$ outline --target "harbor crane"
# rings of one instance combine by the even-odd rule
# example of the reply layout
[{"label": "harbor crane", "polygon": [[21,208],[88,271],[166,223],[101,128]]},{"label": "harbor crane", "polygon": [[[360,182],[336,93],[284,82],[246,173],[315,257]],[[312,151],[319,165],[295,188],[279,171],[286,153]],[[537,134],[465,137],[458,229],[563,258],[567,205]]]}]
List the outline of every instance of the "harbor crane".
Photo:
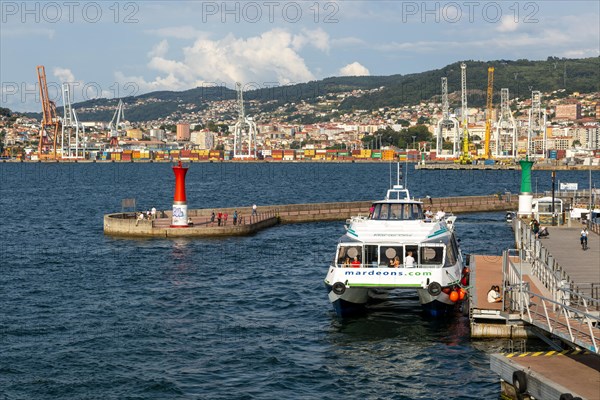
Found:
[{"label": "harbor crane", "polygon": [[463,132],[462,139],[462,151],[460,156],[457,162],[461,164],[472,164],[472,159],[470,153],[469,144],[468,121],[467,95],[466,82],[466,69],[467,67],[465,63],[461,63],[461,96],[462,108],[461,112],[462,122],[462,128]]},{"label": "harbor crane", "polygon": [[516,158],[517,156],[517,142],[516,123],[510,109],[509,98],[509,88],[501,88],[501,106],[500,117],[498,120],[496,131],[496,157],[506,156]]},{"label": "harbor crane", "polygon": [[544,156],[546,151],[546,113],[541,110],[541,91],[532,91],[531,108],[529,112],[529,123],[527,149],[527,156],[531,157],[535,155],[536,151],[533,139],[541,135],[543,136],[542,147],[542,156]]},{"label": "harbor crane", "polygon": [[53,101],[49,99],[47,82],[46,78],[45,67],[40,65],[41,66],[37,66],[37,73],[40,95],[40,99],[42,107],[42,121],[40,129],[38,148],[38,155],[39,159],[46,158],[56,159],[57,151],[57,141],[58,133],[61,128],[61,122],[56,111],[56,105]]},{"label": "harbor crane", "polygon": [[490,145],[491,137],[492,122],[493,102],[493,93],[494,71],[494,67],[488,67],[488,81],[487,90],[486,113],[486,125],[485,136],[484,159],[490,159],[492,158]]},{"label": "harbor crane", "polygon": [[[234,127],[234,158],[256,158],[257,153],[256,144],[257,129],[256,124],[250,117],[246,116],[245,112],[243,96],[243,88],[241,82],[236,82],[237,94],[237,98],[239,109],[239,113],[238,120]],[[247,143],[246,151],[244,151],[244,142]]]},{"label": "harbor crane", "polygon": [[453,146],[452,157],[456,157],[458,154],[459,124],[459,123],[455,116],[450,114],[449,109],[447,77],[441,77],[442,99],[442,118],[438,121],[436,133],[436,156],[440,157],[443,147],[443,133],[444,129],[453,131]]},{"label": "harbor crane", "polygon": [[[84,158],[85,154],[85,147],[81,148],[80,133],[85,136],[85,129],[83,125],[79,123],[76,111],[72,106],[71,96],[71,92],[69,83],[62,83],[62,90],[64,114],[62,124],[61,147],[61,155],[63,159],[68,158]],[[65,134],[67,142],[65,147]]]},{"label": "harbor crane", "polygon": [[118,138],[119,134],[118,129],[123,125],[125,120],[124,111],[124,102],[120,99],[116,110],[111,121],[110,122],[108,127],[109,131],[110,139],[110,146],[115,148],[118,147]]}]

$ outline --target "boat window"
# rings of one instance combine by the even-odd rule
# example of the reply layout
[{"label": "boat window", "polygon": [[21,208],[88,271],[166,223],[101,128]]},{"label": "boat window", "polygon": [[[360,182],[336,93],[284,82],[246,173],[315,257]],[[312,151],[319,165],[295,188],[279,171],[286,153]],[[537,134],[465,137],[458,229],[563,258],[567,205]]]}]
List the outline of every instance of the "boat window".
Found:
[{"label": "boat window", "polygon": [[389,204],[381,204],[381,211],[378,219],[387,220],[389,215]]},{"label": "boat window", "polygon": [[396,256],[400,264],[402,264],[404,260],[404,252],[402,246],[392,246],[380,245],[380,260],[379,267],[387,267],[393,265],[393,262]]},{"label": "boat window", "polygon": [[365,245],[365,253],[364,257],[365,261],[365,267],[378,267],[378,246],[376,245]]},{"label": "boat window", "polygon": [[443,255],[443,247],[437,246],[422,246],[420,249],[420,263],[422,267],[429,266],[441,266],[444,260]]},{"label": "boat window", "polygon": [[460,253],[459,250],[458,243],[455,236],[454,237],[454,233],[451,237],[451,241],[450,242],[455,255],[455,258],[458,259]]},{"label": "boat window", "polygon": [[449,244],[446,247],[446,266],[451,266],[455,265],[457,261],[457,257],[458,253],[455,244],[454,240],[451,240]]},{"label": "boat window", "polygon": [[360,261],[362,260],[362,246],[341,245],[338,250],[337,263],[339,267],[348,266],[347,264],[351,263],[355,257]]},{"label": "boat window", "polygon": [[401,219],[402,212],[401,208],[401,204],[391,204],[390,207],[390,219],[394,220],[398,220]]},{"label": "boat window", "polygon": [[381,209],[380,204],[374,204],[374,210],[371,216],[371,219],[378,219],[379,217],[380,211]]}]

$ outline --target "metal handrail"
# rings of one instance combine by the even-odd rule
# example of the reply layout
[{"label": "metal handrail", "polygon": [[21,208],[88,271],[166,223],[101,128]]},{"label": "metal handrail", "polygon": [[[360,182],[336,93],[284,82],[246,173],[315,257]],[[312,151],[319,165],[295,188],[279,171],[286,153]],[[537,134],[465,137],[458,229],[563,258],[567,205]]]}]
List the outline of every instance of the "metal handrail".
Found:
[{"label": "metal handrail", "polygon": [[[523,256],[519,258],[519,267],[511,259],[510,253],[515,252],[520,257],[522,253],[511,249],[503,252],[503,271],[505,279],[509,284],[505,291],[509,300],[508,306],[510,310],[518,311],[521,319],[552,333],[579,346],[584,347],[600,355],[600,351],[594,332],[600,332],[600,317],[591,313],[589,307],[592,302],[596,304],[597,300],[564,287],[559,288],[556,293],[559,299],[551,299],[532,292],[528,282],[523,282],[522,265]],[[583,310],[577,307],[572,305],[571,297],[580,299]],[[566,327],[568,334],[559,330]],[[534,303],[531,299],[539,299],[538,303]],[[541,303],[542,311],[538,310]]]}]

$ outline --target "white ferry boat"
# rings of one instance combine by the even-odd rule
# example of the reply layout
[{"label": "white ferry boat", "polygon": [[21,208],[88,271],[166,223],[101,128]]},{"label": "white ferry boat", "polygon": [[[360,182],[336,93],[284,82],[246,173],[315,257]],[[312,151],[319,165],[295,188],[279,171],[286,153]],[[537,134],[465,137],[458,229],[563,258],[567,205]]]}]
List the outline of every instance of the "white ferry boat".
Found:
[{"label": "white ferry boat", "polygon": [[329,292],[328,296],[337,314],[342,317],[363,312],[372,297],[376,297],[383,290],[399,289],[416,290],[422,305],[427,312],[434,316],[445,314],[465,297],[469,271],[466,266],[453,229],[456,217],[439,213],[435,216],[423,212],[423,203],[411,198],[408,190],[401,185],[396,185],[388,191],[384,200],[374,202],[369,216],[356,216],[348,220],[347,231],[338,241],[337,250],[324,282]]}]

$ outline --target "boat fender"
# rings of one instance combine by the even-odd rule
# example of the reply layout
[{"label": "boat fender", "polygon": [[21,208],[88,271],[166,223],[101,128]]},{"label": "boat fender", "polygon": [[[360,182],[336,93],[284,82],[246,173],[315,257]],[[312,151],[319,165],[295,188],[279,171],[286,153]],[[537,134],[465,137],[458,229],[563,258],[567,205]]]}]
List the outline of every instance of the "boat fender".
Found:
[{"label": "boat fender", "polygon": [[559,400],[574,400],[574,398],[571,393],[564,393],[560,395]]},{"label": "boat fender", "polygon": [[427,289],[428,293],[432,296],[437,296],[441,293],[442,289],[440,283],[436,282],[432,282],[428,285]]},{"label": "boat fender", "polygon": [[515,371],[513,374],[512,379],[513,385],[516,390],[518,394],[523,394],[527,392],[527,376],[525,372],[523,371]]},{"label": "boat fender", "polygon": [[345,284],[341,282],[337,282],[332,285],[332,290],[336,295],[340,296],[345,292],[346,288]]}]

